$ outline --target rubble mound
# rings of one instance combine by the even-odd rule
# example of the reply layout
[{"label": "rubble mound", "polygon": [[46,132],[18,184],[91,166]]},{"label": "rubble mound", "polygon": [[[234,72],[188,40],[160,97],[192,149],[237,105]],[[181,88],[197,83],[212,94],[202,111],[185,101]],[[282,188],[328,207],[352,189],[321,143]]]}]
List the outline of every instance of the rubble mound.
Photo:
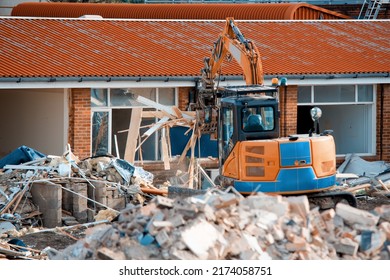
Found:
[{"label": "rubble mound", "polygon": [[49,252],[49,259],[79,260],[84,259],[113,259],[117,260],[132,259],[145,260],[152,259],[183,260],[230,260],[234,259],[243,260],[285,260],[298,259],[302,260],[327,259],[390,259],[390,205],[383,205],[370,212],[357,209],[342,203],[337,204],[335,209],[321,211],[317,208],[310,209],[308,200],[306,196],[283,197],[278,195],[272,196],[260,193],[251,196],[243,197],[232,189],[224,191],[212,189],[201,195],[173,199],[161,196],[157,196],[146,205],[129,205],[108,225],[102,225],[94,228],[82,239],[61,251],[53,250]]}]

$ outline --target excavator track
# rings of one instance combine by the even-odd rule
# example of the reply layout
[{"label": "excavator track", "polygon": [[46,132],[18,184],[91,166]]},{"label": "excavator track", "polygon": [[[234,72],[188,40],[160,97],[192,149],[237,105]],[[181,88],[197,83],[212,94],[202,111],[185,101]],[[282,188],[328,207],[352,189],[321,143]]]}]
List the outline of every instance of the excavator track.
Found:
[{"label": "excavator track", "polygon": [[[350,192],[343,191],[330,188],[330,189],[318,192],[307,193],[293,194],[280,194],[286,196],[302,195],[306,195],[308,198],[312,208],[316,206],[320,207],[320,209],[324,209],[334,208],[337,203],[346,203],[353,207],[357,207],[357,200],[355,196]],[[214,183],[225,188],[230,186],[234,186],[234,179],[220,175],[215,178]],[[251,195],[249,194],[241,194],[244,195]]]},{"label": "excavator track", "polygon": [[[307,195],[311,208],[318,207],[322,210],[330,209],[331,208],[335,208],[337,203],[344,203],[348,204],[353,207],[357,208],[357,199],[352,193],[344,191],[338,190],[329,189],[323,191],[310,193],[292,194],[287,195],[281,194],[285,196],[302,195]],[[214,183],[225,188],[229,187],[234,185],[234,179],[226,177],[220,175],[215,179]],[[249,194],[241,194],[244,195],[251,195]]]},{"label": "excavator track", "polygon": [[335,208],[337,203],[346,203],[353,207],[357,207],[357,200],[355,196],[351,193],[350,192],[338,191],[326,191],[322,192],[309,194],[307,196],[309,200],[310,204],[312,208],[317,206],[322,210],[330,209],[331,208]]}]

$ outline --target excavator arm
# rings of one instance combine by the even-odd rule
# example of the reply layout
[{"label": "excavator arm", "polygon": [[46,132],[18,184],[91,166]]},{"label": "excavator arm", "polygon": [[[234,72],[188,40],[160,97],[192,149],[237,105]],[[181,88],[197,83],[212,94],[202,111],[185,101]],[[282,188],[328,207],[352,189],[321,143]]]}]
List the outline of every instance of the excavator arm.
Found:
[{"label": "excavator arm", "polygon": [[234,19],[232,18],[227,18],[225,27],[215,43],[210,57],[205,58],[204,63],[205,65],[201,72],[203,81],[203,87],[207,89],[214,89],[214,81],[219,73],[223,62],[226,57],[229,61],[233,57],[243,70],[243,74],[247,85],[263,85],[263,73],[260,54],[257,48],[253,42],[246,39],[235,24]]}]

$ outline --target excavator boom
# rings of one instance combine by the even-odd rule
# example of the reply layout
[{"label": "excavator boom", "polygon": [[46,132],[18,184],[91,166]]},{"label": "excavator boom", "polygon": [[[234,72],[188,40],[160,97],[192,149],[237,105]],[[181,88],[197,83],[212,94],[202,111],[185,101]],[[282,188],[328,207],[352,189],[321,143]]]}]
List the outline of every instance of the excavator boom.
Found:
[{"label": "excavator boom", "polygon": [[233,18],[227,18],[225,26],[223,30],[220,34],[216,42],[212,52],[211,57],[205,59],[205,67],[201,70],[204,86],[204,88],[210,89],[214,89],[214,82],[221,69],[221,65],[225,59],[229,60],[233,57],[242,68],[244,77],[247,85],[261,85],[264,83],[263,78],[263,73],[260,54],[256,46],[252,41],[245,39],[245,38],[239,29],[235,24]]}]

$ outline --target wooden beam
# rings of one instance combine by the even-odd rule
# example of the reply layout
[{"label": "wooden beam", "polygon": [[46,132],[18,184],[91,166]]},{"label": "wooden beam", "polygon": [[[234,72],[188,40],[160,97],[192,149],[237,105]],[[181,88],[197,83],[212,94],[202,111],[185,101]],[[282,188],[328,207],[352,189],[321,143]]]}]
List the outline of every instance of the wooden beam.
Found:
[{"label": "wooden beam", "polygon": [[172,158],[171,142],[170,133],[170,126],[167,126],[165,130],[166,132],[166,137],[167,141],[168,149],[169,158]]},{"label": "wooden beam", "polygon": [[154,133],[156,131],[162,127],[169,119],[168,117],[164,117],[160,120],[144,133],[142,136],[148,136],[148,137]]},{"label": "wooden beam", "polygon": [[181,111],[178,107],[174,106],[172,106],[172,109],[175,113],[178,118],[183,118],[183,115]]},{"label": "wooden beam", "polygon": [[191,142],[192,138],[190,138],[187,143],[179,159],[179,163],[181,163],[184,159],[185,158],[188,151],[191,146],[192,140]]},{"label": "wooden beam", "polygon": [[384,184],[382,180],[378,180],[378,181],[383,188],[384,189],[388,192],[389,192],[389,188]]},{"label": "wooden beam", "polygon": [[157,195],[168,195],[168,190],[157,189],[153,189],[144,187],[140,187],[140,190],[145,193]]},{"label": "wooden beam", "polygon": [[165,129],[164,128],[162,132],[161,143],[162,153],[163,157],[164,167],[165,170],[170,170],[170,159],[168,147],[166,133]]},{"label": "wooden beam", "polygon": [[371,189],[371,184],[369,183],[365,183],[367,184],[363,184],[348,188],[344,189],[343,190],[353,193],[359,190],[364,189],[366,190],[364,191],[368,191],[370,187]]},{"label": "wooden beam", "polygon": [[0,215],[5,213],[17,200],[19,198],[20,190],[17,194],[16,192],[13,197],[0,212]]},{"label": "wooden beam", "polygon": [[157,111],[143,111],[142,114],[142,118],[158,118],[160,119],[164,117],[165,116],[166,116],[168,115],[163,113],[165,112]]},{"label": "wooden beam", "polygon": [[142,119],[142,108],[139,108],[135,107],[137,108],[132,108],[131,119],[130,118],[129,130],[127,138],[125,152],[124,159],[129,162],[133,164],[135,159],[135,155],[140,126]]},{"label": "wooden beam", "polygon": [[14,257],[26,257],[26,252],[20,252],[15,250],[11,250],[1,247],[0,248],[0,253],[1,253],[7,256]]},{"label": "wooden beam", "polygon": [[[142,96],[136,96],[135,100],[141,103],[152,107],[158,110],[167,112],[169,114],[174,118],[180,118],[175,110],[170,106],[163,105],[151,100],[146,98]],[[185,113],[186,112],[180,112],[182,113],[182,117],[186,119],[193,119],[193,116],[190,115]],[[178,108],[176,109],[180,111]]]}]

